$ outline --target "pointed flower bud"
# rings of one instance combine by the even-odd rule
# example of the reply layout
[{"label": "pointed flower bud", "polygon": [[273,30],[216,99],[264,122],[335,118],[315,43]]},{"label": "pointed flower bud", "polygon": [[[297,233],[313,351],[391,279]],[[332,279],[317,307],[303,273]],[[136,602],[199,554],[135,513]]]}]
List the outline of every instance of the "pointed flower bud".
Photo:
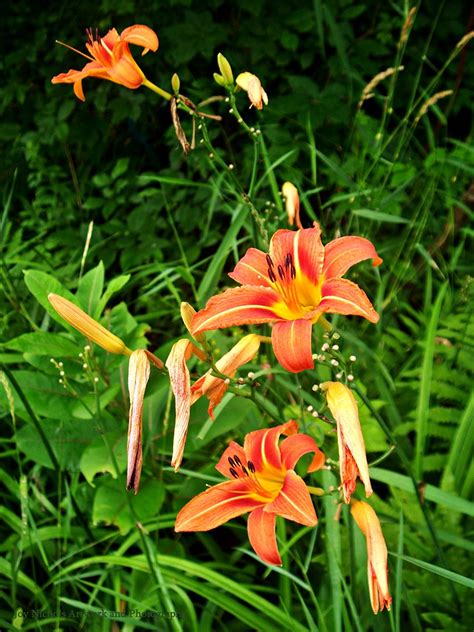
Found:
[{"label": "pointed flower bud", "polygon": [[225,87],[226,83],[224,77],[218,73],[213,73],[213,77],[215,81],[219,86],[224,87]]},{"label": "pointed flower bud", "polygon": [[361,479],[364,485],[367,498],[372,494],[372,490],[367,461],[365,446],[359,419],[357,403],[351,390],[341,382],[325,382],[319,386],[325,392],[328,406],[336,421],[339,453],[341,483],[345,502],[349,504],[352,494],[355,490],[357,476]]},{"label": "pointed flower bud", "polygon": [[388,580],[387,553],[387,548],[379,520],[374,510],[368,503],[360,501],[353,500],[351,504],[351,513],[358,526],[366,538],[368,561],[368,580],[371,604],[374,614],[385,608],[390,609],[392,598],[389,591]]},{"label": "pointed flower bud", "polygon": [[127,490],[133,489],[136,495],[138,491],[142,466],[142,419],[143,403],[145,391],[150,374],[150,366],[146,350],[134,350],[129,359],[128,384],[130,402],[128,436],[127,449],[128,458],[127,471]]},{"label": "pointed flower bud", "polygon": [[56,294],[49,294],[48,299],[55,310],[62,318],[82,334],[97,344],[110,353],[128,355],[132,353],[121,339],[105,328],[74,304],[70,301]]},{"label": "pointed flower bud", "polygon": [[255,75],[249,72],[243,72],[237,76],[236,83],[241,89],[247,92],[251,105],[260,110],[263,108],[263,104],[268,105],[268,97],[262,86],[259,78]]},{"label": "pointed flower bud", "polygon": [[[180,309],[181,317],[188,331],[191,335],[191,324],[193,317],[196,313],[196,311],[190,304],[186,302],[181,302]],[[192,337],[198,342],[203,342],[207,339],[205,333],[198,333]]]},{"label": "pointed flower bud", "polygon": [[180,86],[180,79],[177,73],[172,74],[171,82],[172,88],[174,93],[177,95],[179,94]]},{"label": "pointed flower bud", "polygon": [[219,52],[217,56],[217,61],[219,69],[226,85],[233,85],[234,81],[232,69],[230,64],[226,57]]},{"label": "pointed flower bud", "polygon": [[298,229],[302,229],[303,227],[300,220],[300,202],[297,188],[292,183],[287,181],[282,185],[282,193],[285,203],[285,208],[287,213],[289,225],[292,226],[296,224]]}]

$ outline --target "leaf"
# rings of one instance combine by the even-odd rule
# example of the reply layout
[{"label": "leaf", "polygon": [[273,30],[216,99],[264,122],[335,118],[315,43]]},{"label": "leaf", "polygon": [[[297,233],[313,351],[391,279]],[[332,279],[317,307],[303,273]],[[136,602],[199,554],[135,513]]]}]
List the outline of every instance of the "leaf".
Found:
[{"label": "leaf", "polygon": [[99,301],[102,294],[104,282],[104,265],[101,260],[97,266],[86,273],[79,282],[76,297],[83,310],[93,318],[97,319],[100,314],[98,310]]},{"label": "leaf", "polygon": [[364,209],[356,209],[352,210],[352,214],[374,221],[378,221],[388,223],[393,223],[404,224],[409,223],[408,219],[395,215],[378,211],[362,208]]},{"label": "leaf", "polygon": [[97,489],[94,499],[92,514],[94,524],[103,523],[118,527],[122,535],[128,533],[135,525],[137,519],[143,523],[157,515],[164,500],[165,488],[160,482],[150,479],[141,485],[138,495],[127,493],[125,477],[121,476],[114,479],[105,475],[97,484]]},{"label": "leaf", "polygon": [[[60,421],[45,419],[40,421],[43,430],[62,468],[72,471],[78,471],[80,459],[83,451],[94,437],[89,423],[82,423],[68,417]],[[17,432],[16,437],[18,448],[29,458],[34,462],[49,468],[53,468],[51,460],[38,432],[33,425],[27,424]]]},{"label": "leaf", "polygon": [[408,556],[392,553],[390,554],[403,559],[403,560],[426,570],[432,573],[440,576],[450,581],[458,583],[471,589],[474,589],[474,580],[449,570],[421,560]]},{"label": "leaf", "polygon": [[80,461],[79,468],[90,485],[95,486],[93,482],[94,477],[99,473],[110,473],[113,478],[117,478],[117,472],[109,449],[111,449],[115,458],[120,473],[125,471],[127,464],[127,454],[126,449],[127,441],[127,437],[126,433],[120,432],[108,433],[106,437],[100,436],[93,440],[89,446],[83,451]]},{"label": "leaf", "polygon": [[30,354],[59,358],[64,357],[77,357],[80,348],[74,342],[62,335],[44,332],[33,332],[24,334],[5,343],[5,347],[18,351]]},{"label": "leaf", "polygon": [[75,330],[65,322],[56,312],[47,299],[49,293],[59,294],[75,303],[75,298],[72,293],[68,290],[52,276],[41,271],[33,270],[28,270],[24,272],[24,279],[27,286],[30,291],[50,315],[55,320],[70,331]]},{"label": "leaf", "polygon": [[111,297],[122,289],[130,279],[131,275],[128,274],[119,276],[111,280],[106,289],[102,297],[99,302],[97,310],[97,317],[99,317],[102,313]]}]

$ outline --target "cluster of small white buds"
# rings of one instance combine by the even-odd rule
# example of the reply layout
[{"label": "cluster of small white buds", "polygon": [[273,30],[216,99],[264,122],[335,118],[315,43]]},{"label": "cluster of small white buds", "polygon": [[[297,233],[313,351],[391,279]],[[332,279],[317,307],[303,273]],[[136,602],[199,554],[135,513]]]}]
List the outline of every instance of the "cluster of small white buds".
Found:
[{"label": "cluster of small white buds", "polygon": [[327,342],[322,345],[321,350],[324,352],[328,350],[329,350],[330,346]]},{"label": "cluster of small white buds", "polygon": [[337,351],[339,350],[339,345],[335,344],[332,346],[332,350]]},{"label": "cluster of small white buds", "polygon": [[340,365],[339,364],[338,360],[334,359],[333,359],[330,361],[331,365],[332,365],[336,367]]},{"label": "cluster of small white buds", "polygon": [[352,362],[356,362],[357,358],[355,355],[351,355],[349,358],[350,361]]},{"label": "cluster of small white buds", "polygon": [[354,376],[352,374],[348,374],[347,376],[347,380],[350,382],[354,381]]},{"label": "cluster of small white buds", "polygon": [[247,376],[249,380],[250,378],[252,381],[255,377],[255,376],[254,372],[248,372]]},{"label": "cluster of small white buds", "polygon": [[314,418],[318,418],[319,417],[319,413],[317,411],[313,411],[312,414],[312,415]]},{"label": "cluster of small white buds", "polygon": [[307,411],[309,412],[313,412],[314,408],[312,405],[308,405],[307,407]]}]

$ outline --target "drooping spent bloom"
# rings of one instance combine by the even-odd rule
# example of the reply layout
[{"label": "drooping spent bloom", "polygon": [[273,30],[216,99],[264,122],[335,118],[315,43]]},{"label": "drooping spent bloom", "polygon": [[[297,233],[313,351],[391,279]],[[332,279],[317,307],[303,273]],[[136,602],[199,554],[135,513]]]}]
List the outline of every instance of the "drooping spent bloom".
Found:
[{"label": "drooping spent bloom", "polygon": [[285,203],[285,208],[287,213],[289,225],[292,226],[296,224],[297,228],[302,229],[303,227],[300,220],[300,202],[297,188],[292,183],[287,181],[282,186],[282,193]]},{"label": "drooping spent bloom", "polygon": [[158,37],[152,29],[144,25],[135,25],[127,28],[119,35],[115,28],[110,30],[103,38],[93,34],[92,30],[88,29],[88,39],[86,45],[89,55],[73,49],[90,61],[80,70],[71,69],[66,73],[62,73],[52,78],[52,83],[72,83],[75,95],[81,100],[85,100],[82,84],[82,80],[88,77],[93,77],[108,80],[119,84],[131,89],[138,89],[146,80],[145,75],[133,58],[128,45],[133,44],[140,46],[144,49],[142,55],[146,54],[149,50],[156,51],[159,45]]},{"label": "drooping spent bloom", "polygon": [[353,500],[351,504],[351,513],[358,526],[366,538],[368,562],[368,581],[371,604],[374,614],[385,608],[390,609],[392,598],[389,591],[388,580],[387,548],[378,517],[372,507],[368,503]]},{"label": "drooping spent bloom", "polygon": [[[223,379],[213,376],[211,369],[191,386],[189,370],[186,363],[193,353],[205,361],[205,355],[190,341],[186,339],[181,339],[174,344],[166,362],[175,399],[176,418],[173,442],[173,451],[171,464],[177,472],[181,463],[188,430],[191,406],[201,397],[206,396],[209,400],[208,414],[213,418],[213,410],[221,401],[229,385]],[[216,362],[216,368],[223,374],[229,377],[233,377],[239,368],[253,359],[258,351],[260,343],[260,336],[251,334],[244,337],[228,352]]]},{"label": "drooping spent bloom", "polygon": [[337,431],[341,483],[344,500],[348,504],[356,487],[357,477],[361,479],[365,487],[366,497],[370,496],[372,492],[364,441],[358,415],[358,406],[352,391],[346,386],[339,382],[325,382],[319,386],[325,393],[328,406],[336,421]]},{"label": "drooping spent bloom", "polygon": [[311,341],[312,327],[324,313],[334,313],[363,316],[374,324],[380,319],[366,295],[356,284],[341,278],[351,266],[365,259],[372,259],[375,267],[382,262],[371,242],[365,238],[348,236],[333,240],[324,247],[321,242],[319,225],[298,231],[278,230],[270,240],[269,255],[255,248],[250,248],[229,276],[243,286],[230,289],[210,299],[205,307],[194,316],[192,323],[192,335],[205,331],[245,324],[274,323],[272,331],[272,345],[277,359],[284,368],[292,372],[313,368]]},{"label": "drooping spent bloom", "polygon": [[129,490],[133,488],[136,495],[138,491],[142,467],[142,418],[143,404],[145,392],[150,373],[150,364],[146,352],[140,349],[132,352],[129,360],[128,385],[130,401],[128,434],[127,447],[127,489]]},{"label": "drooping spent bloom", "polygon": [[[298,424],[293,420],[286,423],[269,429],[257,430],[246,435],[243,448],[234,441],[229,444],[216,467],[218,471],[230,480],[209,488],[188,502],[178,514],[175,527],[175,531],[206,531],[213,529],[238,516],[250,512],[247,525],[250,543],[257,555],[267,564],[282,565],[275,534],[276,514],[306,526],[316,526],[317,518],[308,488],[301,477],[293,469],[303,454],[314,452],[314,457],[307,472],[315,471],[323,466],[325,458],[310,435],[298,434]],[[287,436],[279,445],[279,439],[282,434]]]},{"label": "drooping spent bloom", "polygon": [[259,78],[255,75],[249,72],[243,72],[238,75],[236,79],[236,83],[238,87],[247,92],[251,105],[260,110],[263,109],[263,104],[268,105],[268,96],[263,88]]}]

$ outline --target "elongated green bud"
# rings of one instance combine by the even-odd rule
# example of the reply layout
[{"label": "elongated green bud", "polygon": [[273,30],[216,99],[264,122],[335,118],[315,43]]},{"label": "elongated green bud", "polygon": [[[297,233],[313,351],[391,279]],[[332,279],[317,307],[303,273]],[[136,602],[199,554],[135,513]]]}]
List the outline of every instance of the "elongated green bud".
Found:
[{"label": "elongated green bud", "polygon": [[226,85],[233,85],[234,81],[232,69],[230,64],[224,55],[218,52],[217,58],[217,62],[222,76],[224,80]]},{"label": "elongated green bud", "polygon": [[176,72],[174,73],[171,79],[171,83],[173,91],[177,96],[179,94],[180,86],[180,79]]}]

